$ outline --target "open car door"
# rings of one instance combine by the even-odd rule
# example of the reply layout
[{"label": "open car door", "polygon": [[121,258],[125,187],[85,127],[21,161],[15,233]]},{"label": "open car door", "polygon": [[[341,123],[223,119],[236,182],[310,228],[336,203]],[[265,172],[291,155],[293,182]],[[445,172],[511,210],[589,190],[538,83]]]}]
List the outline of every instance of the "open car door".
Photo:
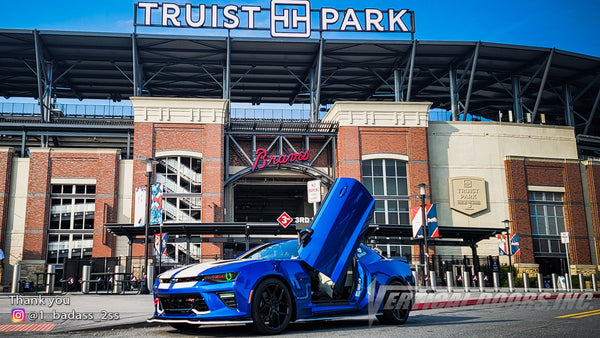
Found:
[{"label": "open car door", "polygon": [[364,186],[356,180],[351,178],[338,178],[334,184],[309,228],[304,228],[300,235],[299,256],[308,264],[318,271],[326,275],[335,283],[343,276],[368,226],[370,213],[374,204],[374,199]]}]

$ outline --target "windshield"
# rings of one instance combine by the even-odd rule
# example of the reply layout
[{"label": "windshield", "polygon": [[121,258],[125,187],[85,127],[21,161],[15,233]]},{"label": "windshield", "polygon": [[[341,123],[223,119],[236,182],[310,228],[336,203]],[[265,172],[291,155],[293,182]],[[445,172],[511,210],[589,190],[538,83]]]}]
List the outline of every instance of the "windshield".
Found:
[{"label": "windshield", "polygon": [[287,259],[298,258],[297,240],[291,240],[290,241],[269,243],[255,248],[241,255],[238,259]]}]

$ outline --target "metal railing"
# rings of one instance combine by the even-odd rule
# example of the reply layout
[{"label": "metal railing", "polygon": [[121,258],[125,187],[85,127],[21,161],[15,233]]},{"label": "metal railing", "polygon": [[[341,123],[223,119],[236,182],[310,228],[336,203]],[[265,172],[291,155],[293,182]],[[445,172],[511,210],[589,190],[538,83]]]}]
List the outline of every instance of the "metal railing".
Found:
[{"label": "metal railing", "polygon": [[[51,110],[51,119],[72,118],[101,119],[133,119],[133,107],[124,105],[98,105],[76,104],[56,104]],[[40,106],[36,103],[22,103],[0,102],[0,116],[5,117],[22,117],[35,118],[40,117]]]}]

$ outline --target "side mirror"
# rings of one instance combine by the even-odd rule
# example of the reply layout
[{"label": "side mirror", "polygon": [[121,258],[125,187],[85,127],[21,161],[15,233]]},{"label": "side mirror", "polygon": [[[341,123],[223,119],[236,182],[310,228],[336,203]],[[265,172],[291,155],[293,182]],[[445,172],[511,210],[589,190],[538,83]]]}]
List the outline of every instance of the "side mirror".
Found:
[{"label": "side mirror", "polygon": [[311,228],[305,228],[301,230],[299,234],[299,244],[302,246],[306,246],[310,240],[310,238],[314,232],[315,231]]}]

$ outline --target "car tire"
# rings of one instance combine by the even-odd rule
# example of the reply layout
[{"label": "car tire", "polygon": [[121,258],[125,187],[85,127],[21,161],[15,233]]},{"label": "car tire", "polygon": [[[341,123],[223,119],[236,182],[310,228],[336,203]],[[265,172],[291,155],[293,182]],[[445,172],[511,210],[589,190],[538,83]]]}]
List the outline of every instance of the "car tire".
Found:
[{"label": "car tire", "polygon": [[290,292],[285,284],[281,280],[274,278],[267,278],[258,284],[253,294],[251,309],[252,318],[253,322],[252,326],[254,330],[260,334],[271,335],[280,333],[286,328],[290,321],[292,316],[293,301]]},{"label": "car tire", "polygon": [[[412,307],[412,298],[411,296],[408,304],[399,304],[399,302],[406,298],[401,295],[396,302],[393,309],[383,309],[381,315],[377,315],[377,319],[383,324],[392,325],[399,325],[404,324],[407,320],[409,316],[410,311]],[[385,306],[388,302],[388,297],[395,295],[389,290],[387,290],[383,301],[382,306]],[[400,286],[405,285],[398,281],[392,281],[388,286]],[[401,294],[404,294],[410,291],[401,291]]]},{"label": "car tire", "polygon": [[169,323],[169,325],[175,329],[189,331],[198,329],[200,325],[191,324],[187,323]]}]

